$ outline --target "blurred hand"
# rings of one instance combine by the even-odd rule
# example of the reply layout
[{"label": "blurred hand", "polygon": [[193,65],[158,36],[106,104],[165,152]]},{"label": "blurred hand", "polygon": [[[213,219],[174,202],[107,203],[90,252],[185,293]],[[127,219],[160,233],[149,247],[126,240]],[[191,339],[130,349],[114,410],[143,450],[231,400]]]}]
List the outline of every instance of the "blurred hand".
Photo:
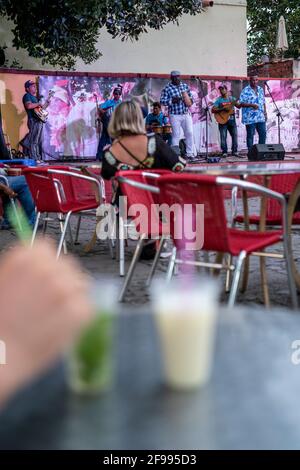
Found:
[{"label": "blurred hand", "polygon": [[256,104],[252,104],[252,108],[256,110],[260,107]]},{"label": "blurred hand", "polygon": [[88,284],[87,280],[74,260],[69,258],[56,261],[54,249],[48,241],[37,241],[34,247],[18,246],[8,251],[2,258],[0,265],[1,306],[0,321],[0,339],[6,343],[6,365],[0,365],[1,386],[0,391],[0,404],[20,387],[28,382],[39,373],[53,364],[58,357],[68,346],[83,326],[91,317],[92,310],[88,298]]}]

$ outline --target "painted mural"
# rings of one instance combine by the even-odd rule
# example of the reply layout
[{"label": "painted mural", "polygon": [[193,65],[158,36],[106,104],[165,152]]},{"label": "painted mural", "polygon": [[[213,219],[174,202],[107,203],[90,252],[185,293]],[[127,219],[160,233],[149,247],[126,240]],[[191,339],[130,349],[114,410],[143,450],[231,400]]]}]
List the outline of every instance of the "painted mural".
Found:
[{"label": "painted mural", "polygon": [[[96,106],[112,97],[112,91],[117,85],[122,85],[123,99],[133,97],[139,101],[141,105],[151,110],[151,104],[159,99],[161,91],[169,80],[164,78],[114,77],[56,76],[41,76],[39,80],[39,94],[46,97],[50,89],[54,91],[54,96],[48,109],[49,117],[44,130],[44,141],[45,159],[53,160],[67,157],[80,158],[95,158],[99,137],[99,131],[96,124]],[[214,102],[219,95],[218,86],[224,82],[234,97],[239,98],[241,91],[248,82],[240,80],[229,81],[211,80],[201,80],[194,78],[183,81],[189,84],[194,98],[194,103],[190,110],[193,118],[194,128],[194,144],[198,153],[204,153],[206,144],[206,124],[208,128],[208,146],[209,152],[218,152],[220,148],[218,126],[210,110]],[[300,150],[300,80],[269,80],[268,84],[278,107],[281,111],[284,120],[281,125],[281,141],[287,151],[293,151]],[[278,129],[276,111],[267,89],[265,89],[268,115],[267,130],[268,128],[267,143],[278,143]],[[246,150],[246,136],[245,127],[241,122],[241,111],[236,108],[236,116],[238,128],[238,139],[239,151]],[[204,112],[208,106],[209,113]]]}]

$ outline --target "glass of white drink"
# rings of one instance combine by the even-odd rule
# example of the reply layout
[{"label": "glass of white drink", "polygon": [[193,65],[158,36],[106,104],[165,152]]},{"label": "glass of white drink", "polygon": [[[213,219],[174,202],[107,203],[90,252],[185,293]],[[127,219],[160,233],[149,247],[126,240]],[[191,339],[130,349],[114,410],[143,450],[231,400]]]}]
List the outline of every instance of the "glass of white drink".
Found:
[{"label": "glass of white drink", "polygon": [[207,383],[211,375],[218,303],[217,301],[219,290],[217,283],[210,280],[200,281],[199,285],[191,284],[181,284],[180,280],[166,285],[162,284],[155,286],[153,304],[158,334],[160,339],[161,351],[166,383],[170,387],[178,389],[188,389],[198,387]]}]

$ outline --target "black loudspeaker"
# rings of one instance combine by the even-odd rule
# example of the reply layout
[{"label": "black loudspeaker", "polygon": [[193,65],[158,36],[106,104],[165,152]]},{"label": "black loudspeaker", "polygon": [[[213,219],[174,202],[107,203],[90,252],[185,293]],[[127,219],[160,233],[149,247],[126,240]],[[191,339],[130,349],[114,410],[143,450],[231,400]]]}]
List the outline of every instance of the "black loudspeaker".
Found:
[{"label": "black loudspeaker", "polygon": [[283,160],[285,156],[285,150],[282,144],[256,144],[251,147],[248,154],[248,161],[266,161],[279,160]]}]

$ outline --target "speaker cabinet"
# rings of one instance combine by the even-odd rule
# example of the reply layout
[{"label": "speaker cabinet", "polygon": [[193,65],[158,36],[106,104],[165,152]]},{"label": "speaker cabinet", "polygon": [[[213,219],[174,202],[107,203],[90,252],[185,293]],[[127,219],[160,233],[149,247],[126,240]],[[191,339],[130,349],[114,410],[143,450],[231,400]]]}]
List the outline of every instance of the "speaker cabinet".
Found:
[{"label": "speaker cabinet", "polygon": [[266,161],[283,160],[285,156],[285,150],[282,144],[254,144],[248,154],[248,161]]}]

